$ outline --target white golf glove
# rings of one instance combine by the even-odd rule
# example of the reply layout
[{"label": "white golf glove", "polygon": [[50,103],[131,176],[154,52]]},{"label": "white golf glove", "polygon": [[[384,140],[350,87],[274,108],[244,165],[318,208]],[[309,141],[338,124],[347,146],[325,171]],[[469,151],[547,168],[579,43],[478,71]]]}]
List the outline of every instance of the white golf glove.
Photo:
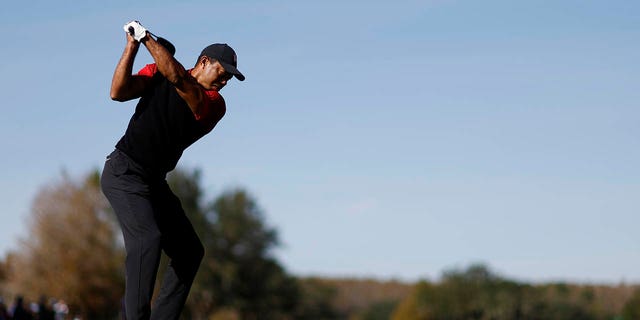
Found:
[{"label": "white golf glove", "polygon": [[130,21],[129,23],[125,24],[123,28],[125,32],[131,35],[136,41],[140,42],[146,35],[147,29],[142,26],[139,22],[134,20],[135,21]]}]

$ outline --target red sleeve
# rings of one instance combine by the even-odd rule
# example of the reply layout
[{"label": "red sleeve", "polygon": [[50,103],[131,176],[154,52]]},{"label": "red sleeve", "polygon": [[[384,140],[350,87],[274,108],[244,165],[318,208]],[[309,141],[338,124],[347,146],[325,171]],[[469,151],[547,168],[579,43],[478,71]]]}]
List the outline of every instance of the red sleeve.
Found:
[{"label": "red sleeve", "polygon": [[157,67],[155,63],[153,64],[148,64],[138,71],[137,75],[151,77],[155,76],[154,75],[157,71]]},{"label": "red sleeve", "polygon": [[226,104],[223,98],[216,90],[212,90],[205,91],[207,98],[204,105],[199,114],[195,115],[196,120],[205,125],[210,131],[224,115],[226,112]]}]

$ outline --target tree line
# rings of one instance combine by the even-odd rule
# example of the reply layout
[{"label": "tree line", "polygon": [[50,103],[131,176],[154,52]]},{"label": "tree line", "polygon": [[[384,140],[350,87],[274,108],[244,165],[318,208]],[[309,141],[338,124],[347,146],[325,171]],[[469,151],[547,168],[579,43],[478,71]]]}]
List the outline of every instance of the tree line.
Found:
[{"label": "tree line", "polygon": [[422,281],[416,284],[411,294],[402,301],[393,312],[393,320],[416,319],[441,319],[445,320],[470,319],[509,319],[534,320],[541,319],[590,320],[627,320],[640,319],[640,289],[636,286],[621,285],[616,287],[600,285],[579,285],[564,283],[553,283],[534,285],[515,281],[499,276],[483,265],[472,265],[463,270],[450,270],[444,273],[441,280],[436,283]]},{"label": "tree line", "polygon": [[[182,317],[186,319],[390,319],[617,319],[640,319],[640,291],[631,285],[618,288],[560,284],[534,285],[513,281],[494,274],[484,265],[473,265],[464,270],[448,270],[438,282],[423,281],[412,283],[366,279],[332,279],[311,277],[303,278],[288,273],[272,252],[280,244],[277,230],[267,224],[264,213],[253,196],[243,188],[228,189],[212,199],[206,199],[199,170],[177,169],[169,175],[168,182],[178,197],[205,247],[206,254],[194,283]],[[66,174],[40,189],[33,201],[28,222],[28,236],[21,240],[18,248],[0,260],[0,297],[21,296],[34,301],[44,295],[65,300],[71,314],[86,319],[118,319],[124,291],[124,249],[116,219],[99,186],[98,170],[76,180]],[[168,259],[163,257],[158,278],[159,282]]]}]

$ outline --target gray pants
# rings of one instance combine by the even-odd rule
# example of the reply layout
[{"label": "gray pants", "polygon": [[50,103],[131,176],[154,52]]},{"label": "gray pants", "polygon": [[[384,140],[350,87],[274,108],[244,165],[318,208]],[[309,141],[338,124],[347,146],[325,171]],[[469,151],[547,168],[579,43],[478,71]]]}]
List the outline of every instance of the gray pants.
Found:
[{"label": "gray pants", "polygon": [[[117,150],[107,157],[102,176],[101,183],[103,192],[109,201],[115,212],[122,230],[126,252],[126,271],[125,312],[127,320],[148,319],[178,319],[204,254],[204,249],[190,222],[186,216],[179,200],[170,189],[163,177],[150,177],[143,168],[121,151]],[[161,289],[151,310],[151,302],[161,254],[162,249],[171,260],[164,277]]]}]

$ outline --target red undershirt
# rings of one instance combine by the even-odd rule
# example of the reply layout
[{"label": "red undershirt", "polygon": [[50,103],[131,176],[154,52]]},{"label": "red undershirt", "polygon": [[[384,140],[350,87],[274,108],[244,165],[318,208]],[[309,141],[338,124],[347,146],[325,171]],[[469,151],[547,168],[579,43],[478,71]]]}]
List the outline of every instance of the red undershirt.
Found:
[{"label": "red undershirt", "polygon": [[[218,91],[212,90],[203,90],[208,98],[205,100],[205,104],[200,108],[200,112],[194,115],[196,120],[211,128],[224,116],[226,109],[225,101]],[[158,70],[155,63],[153,64],[148,64],[138,71],[137,75],[142,76],[153,77]]]}]

